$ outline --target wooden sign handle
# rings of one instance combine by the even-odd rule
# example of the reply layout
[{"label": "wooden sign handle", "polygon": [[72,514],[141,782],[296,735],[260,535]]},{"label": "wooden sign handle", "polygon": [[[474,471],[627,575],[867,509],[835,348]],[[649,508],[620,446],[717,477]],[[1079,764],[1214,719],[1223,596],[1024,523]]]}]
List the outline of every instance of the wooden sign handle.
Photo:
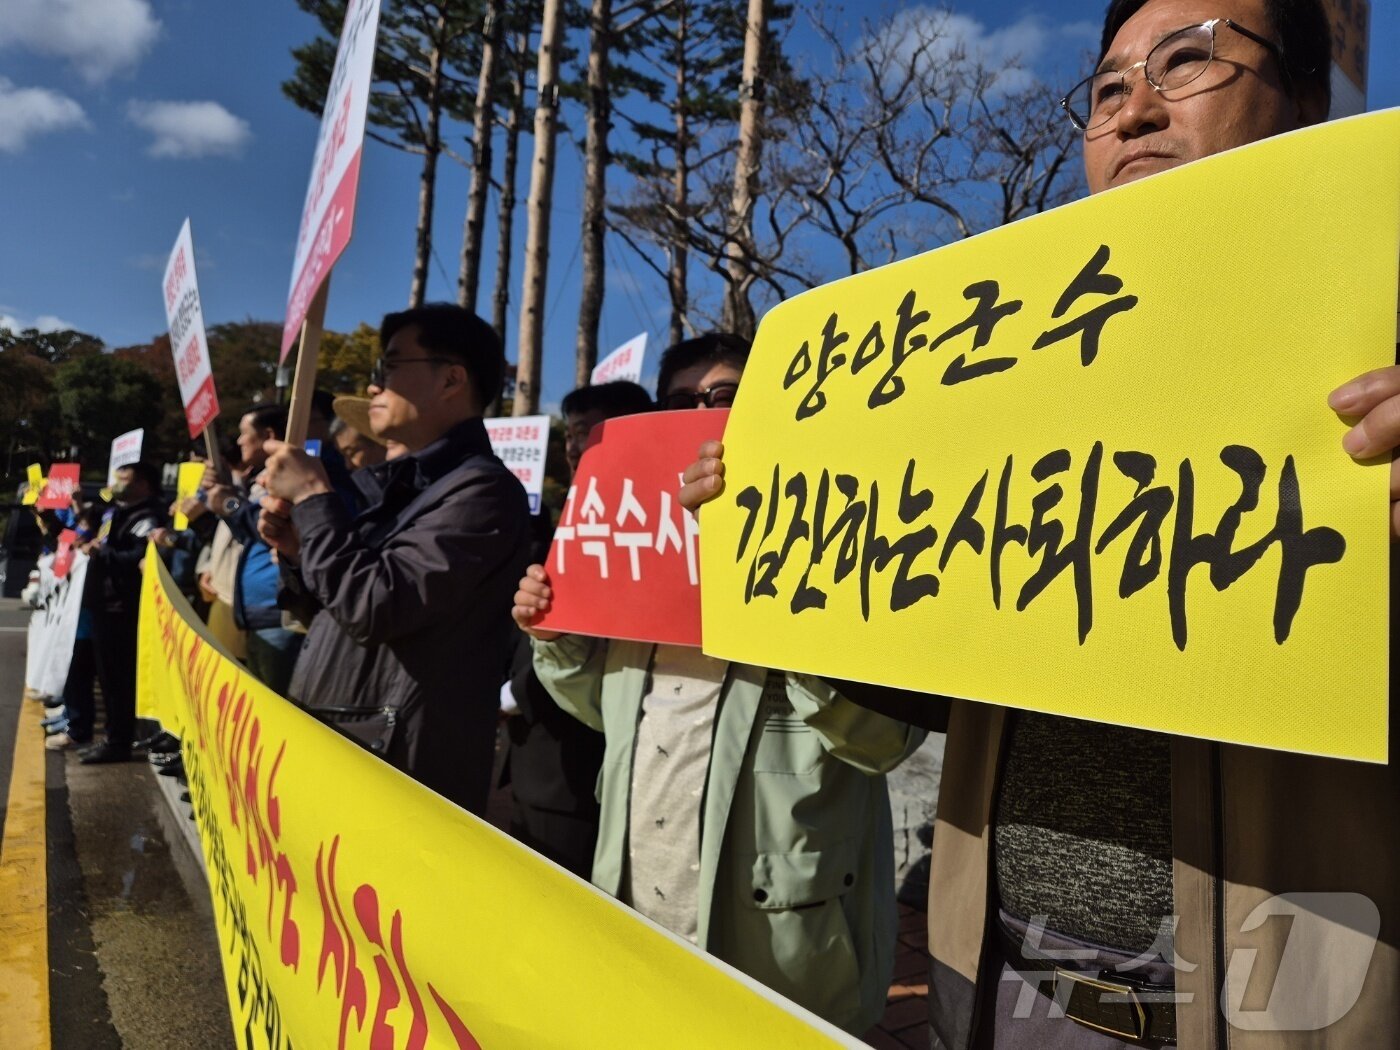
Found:
[{"label": "wooden sign handle", "polygon": [[331,274],[327,273],[309,307],[303,324],[289,406],[285,441],[297,447],[304,446],[315,387],[319,348],[321,340]]},{"label": "wooden sign handle", "polygon": [[216,425],[216,420],[211,420],[204,429],[202,435],[205,446],[207,461],[213,467],[221,482],[227,482],[229,478],[228,471],[222,457],[218,440]]}]

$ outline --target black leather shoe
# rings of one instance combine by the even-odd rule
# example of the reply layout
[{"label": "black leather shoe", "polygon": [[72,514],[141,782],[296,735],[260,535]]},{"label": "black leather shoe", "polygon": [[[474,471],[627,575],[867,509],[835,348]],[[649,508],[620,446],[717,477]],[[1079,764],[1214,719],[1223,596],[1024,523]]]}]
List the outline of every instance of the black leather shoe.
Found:
[{"label": "black leather shoe", "polygon": [[115,744],[110,741],[104,741],[80,752],[79,759],[82,764],[102,764],[128,761],[131,757],[129,746]]},{"label": "black leather shoe", "polygon": [[148,754],[169,754],[178,752],[180,748],[179,738],[165,731],[160,731],[133,744],[133,752],[139,753],[144,752]]},{"label": "black leather shoe", "polygon": [[160,768],[175,762],[181,761],[182,757],[179,751],[167,753],[162,752],[149,754],[147,757],[151,765]]},{"label": "black leather shoe", "polygon": [[182,761],[177,757],[175,761],[159,766],[156,771],[159,775],[166,776],[183,778],[185,774],[185,769]]}]

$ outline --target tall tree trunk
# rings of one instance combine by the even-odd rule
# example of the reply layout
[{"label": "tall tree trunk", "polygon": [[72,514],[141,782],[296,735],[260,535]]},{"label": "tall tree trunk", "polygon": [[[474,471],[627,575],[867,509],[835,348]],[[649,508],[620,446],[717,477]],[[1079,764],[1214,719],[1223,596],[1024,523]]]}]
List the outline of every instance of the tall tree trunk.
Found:
[{"label": "tall tree trunk", "polygon": [[688,308],[688,249],[684,225],[688,216],[689,160],[690,141],[688,96],[689,88],[688,52],[689,44],[689,0],[683,0],[678,6],[675,33],[675,101],[673,107],[675,136],[672,206],[677,227],[669,250],[668,287],[670,302],[670,346],[680,342],[685,338],[685,318]]},{"label": "tall tree trunk", "polygon": [[576,386],[588,385],[598,357],[598,333],[605,291],[606,176],[609,159],[608,141],[611,105],[608,72],[612,0],[592,0],[590,23],[590,45],[587,70],[588,101],[584,169],[584,199],[582,223],[582,284],[576,348]]},{"label": "tall tree trunk", "polygon": [[752,258],[754,205],[762,144],[760,126],[762,91],[763,53],[767,28],[767,0],[749,0],[742,77],[738,151],[736,156],[729,235],[725,248],[727,279],[723,313],[725,328],[748,339],[753,337],[756,324],[749,293],[754,281]]},{"label": "tall tree trunk", "polygon": [[559,50],[563,29],[562,0],[544,0],[536,82],[537,100],[534,121],[534,157],[532,165],[530,194],[527,203],[527,240],[523,281],[516,393],[513,412],[515,416],[533,415],[538,411],[542,365],[542,351],[548,269],[549,241],[557,123]]},{"label": "tall tree trunk", "polygon": [[512,94],[506,121],[504,158],[497,225],[498,235],[492,322],[503,342],[507,342],[508,313],[513,255],[513,227],[517,201],[517,178],[519,142],[524,119],[524,104],[530,31],[524,28],[516,34],[513,53]]},{"label": "tall tree trunk", "polygon": [[429,261],[432,245],[432,229],[437,161],[441,148],[440,136],[442,71],[446,18],[445,13],[437,19],[429,63],[428,95],[426,100],[425,153],[420,176],[420,189],[413,273],[409,302],[410,307],[420,307],[425,300]]},{"label": "tall tree trunk", "polygon": [[473,123],[473,164],[464,227],[458,286],[458,303],[467,309],[475,311],[479,287],[483,228],[492,169],[492,140],[494,128],[495,90],[503,21],[500,0],[487,0],[483,44]]}]

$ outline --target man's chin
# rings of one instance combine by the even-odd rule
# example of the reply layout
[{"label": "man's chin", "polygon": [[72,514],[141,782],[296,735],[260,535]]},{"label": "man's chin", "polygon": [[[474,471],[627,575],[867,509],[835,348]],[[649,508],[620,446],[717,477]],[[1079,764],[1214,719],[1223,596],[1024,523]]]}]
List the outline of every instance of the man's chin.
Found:
[{"label": "man's chin", "polygon": [[388,414],[384,406],[372,404],[367,409],[369,428],[375,437],[381,444],[387,440],[398,440],[395,433],[396,429],[391,420],[387,418]]}]

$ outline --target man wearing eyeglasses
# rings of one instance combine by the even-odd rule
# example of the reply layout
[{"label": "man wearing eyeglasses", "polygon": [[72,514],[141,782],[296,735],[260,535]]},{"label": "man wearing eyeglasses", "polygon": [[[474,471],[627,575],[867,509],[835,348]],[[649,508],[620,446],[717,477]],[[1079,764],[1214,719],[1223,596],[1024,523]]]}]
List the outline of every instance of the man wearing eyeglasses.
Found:
[{"label": "man wearing eyeglasses", "polygon": [[493,763],[500,678],[511,636],[510,607],[516,581],[529,558],[529,515],[524,489],[493,453],[481,416],[500,388],[505,362],[499,337],[484,321],[455,305],[432,304],[386,316],[380,329],[382,356],[375,364],[370,382],[369,426],[377,437],[402,445],[403,454],[353,475],[368,508],[352,518],[335,494],[320,462],[288,444],[269,442],[264,481],[273,498],[265,501],[260,530],[283,564],[284,601],[310,626],[290,687],[290,697],[427,786],[474,813],[484,813]]},{"label": "man wearing eyeglasses", "polygon": [[[1174,1045],[1191,1050],[1327,1050],[1396,1044],[1400,1014],[1400,756],[1382,767],[1205,742],[916,694],[837,683],[851,700],[948,734],[933,846],[929,915],[931,1045],[940,1050],[1051,1050]],[[1099,62],[1059,103],[1082,133],[1087,182],[1094,193],[1324,119],[1329,107],[1330,32],[1319,0],[1112,0],[1106,15]],[[1400,443],[1400,368],[1386,368],[1334,391],[1329,408],[1359,420],[1342,444],[1357,459],[1393,452]],[[722,446],[712,442],[686,472],[682,503],[693,510],[723,488]],[[1392,533],[1396,530],[1400,475],[1392,474]]]}]

